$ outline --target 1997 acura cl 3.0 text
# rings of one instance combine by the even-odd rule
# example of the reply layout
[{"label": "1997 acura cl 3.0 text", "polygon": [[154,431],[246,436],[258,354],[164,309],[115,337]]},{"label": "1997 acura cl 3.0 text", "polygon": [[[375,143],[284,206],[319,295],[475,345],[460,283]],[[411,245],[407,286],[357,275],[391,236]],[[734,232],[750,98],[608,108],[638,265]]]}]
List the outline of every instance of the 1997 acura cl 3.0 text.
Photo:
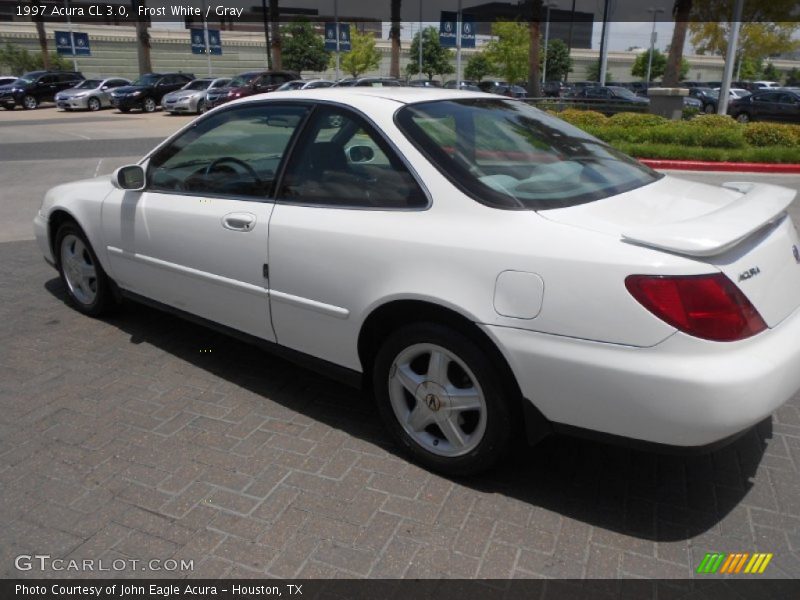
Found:
[{"label": "1997 acura cl 3.0 text", "polygon": [[306,357],[371,386],[387,427],[419,462],[444,473],[465,474],[488,467],[501,455],[518,427],[534,439],[551,430],[590,431],[674,446],[705,446],[733,436],[769,415],[800,388],[800,239],[786,211],[795,192],[777,186],[735,182],[718,188],[659,175],[579,130],[524,103],[479,93],[408,88],[356,88],[274,93],[228,104],[192,122],[135,165],[118,169],[113,175],[50,189],[35,220],[36,237],[48,261],[58,268],[73,306],[89,315],[100,315],[125,295],[215,324],[295,357]]}]

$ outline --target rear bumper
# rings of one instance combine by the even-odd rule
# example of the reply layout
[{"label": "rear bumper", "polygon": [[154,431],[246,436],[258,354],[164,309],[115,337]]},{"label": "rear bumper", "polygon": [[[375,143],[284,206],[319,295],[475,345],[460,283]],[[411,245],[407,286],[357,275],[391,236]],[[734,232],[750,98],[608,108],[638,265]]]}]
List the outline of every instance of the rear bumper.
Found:
[{"label": "rear bumper", "polygon": [[522,392],[557,430],[566,426],[657,444],[686,447],[706,446],[734,436],[766,418],[800,390],[800,313],[800,308],[774,328],[742,342],[728,343],[707,342],[677,332],[659,345],[648,348],[638,348],[572,339],[510,328],[484,325],[484,329],[505,355],[516,377]]}]

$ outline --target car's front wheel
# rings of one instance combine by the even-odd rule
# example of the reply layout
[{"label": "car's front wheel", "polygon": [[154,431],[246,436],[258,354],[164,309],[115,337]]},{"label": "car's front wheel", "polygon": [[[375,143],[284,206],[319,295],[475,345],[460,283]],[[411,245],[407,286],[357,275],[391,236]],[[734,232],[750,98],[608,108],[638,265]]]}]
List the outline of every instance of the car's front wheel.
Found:
[{"label": "car's front wheel", "polygon": [[35,96],[29,94],[24,96],[23,101],[23,105],[24,109],[30,110],[38,108],[38,101]]},{"label": "car's front wheel", "polygon": [[57,251],[59,274],[66,289],[68,298],[71,304],[82,313],[92,316],[99,316],[109,311],[114,306],[115,301],[110,281],[99,262],[91,246],[81,229],[75,223],[67,222],[58,229],[55,247]]},{"label": "car's front wheel", "polygon": [[91,111],[99,111],[101,107],[101,104],[99,99],[94,97],[90,97],[88,101],[88,109]]},{"label": "car's front wheel", "polygon": [[144,112],[149,113],[155,112],[157,108],[157,102],[152,98],[148,97],[143,100],[142,107]]},{"label": "car's front wheel", "polygon": [[741,123],[748,123],[752,120],[749,114],[745,112],[741,112],[743,113],[740,113],[736,116],[736,120]]},{"label": "car's front wheel", "polygon": [[199,100],[197,104],[197,108],[196,110],[197,114],[202,114],[206,112],[205,101],[203,100]]},{"label": "car's front wheel", "polygon": [[706,114],[712,114],[716,112],[716,106],[710,103],[709,103],[704,106],[703,112]]},{"label": "car's front wheel", "polygon": [[508,448],[512,430],[508,398],[496,369],[486,353],[471,338],[456,330],[433,323],[419,323],[402,328],[390,335],[378,351],[373,368],[374,392],[380,413],[388,429],[413,458],[427,468],[449,475],[470,475],[491,467]]}]

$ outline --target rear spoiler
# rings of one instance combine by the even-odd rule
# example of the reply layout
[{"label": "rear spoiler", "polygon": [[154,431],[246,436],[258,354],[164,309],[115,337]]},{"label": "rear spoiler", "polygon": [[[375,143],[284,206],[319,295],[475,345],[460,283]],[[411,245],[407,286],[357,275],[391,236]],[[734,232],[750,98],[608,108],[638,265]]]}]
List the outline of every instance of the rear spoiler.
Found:
[{"label": "rear spoiler", "polygon": [[783,218],[787,208],[795,198],[797,191],[776,185],[745,182],[726,182],[722,187],[741,192],[741,196],[725,206],[703,215],[682,221],[627,231],[622,233],[623,240],[633,243],[671,252],[693,256],[714,256],[732,247],[762,228]]}]

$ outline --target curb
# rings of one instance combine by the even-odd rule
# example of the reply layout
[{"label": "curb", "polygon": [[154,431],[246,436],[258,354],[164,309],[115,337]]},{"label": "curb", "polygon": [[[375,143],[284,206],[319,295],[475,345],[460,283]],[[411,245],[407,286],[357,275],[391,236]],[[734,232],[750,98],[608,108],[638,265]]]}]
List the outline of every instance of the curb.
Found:
[{"label": "curb", "polygon": [[760,163],[721,162],[703,161],[647,159],[637,159],[642,163],[654,169],[667,169],[697,171],[753,172],[758,173],[787,174],[800,174],[800,164]]}]

